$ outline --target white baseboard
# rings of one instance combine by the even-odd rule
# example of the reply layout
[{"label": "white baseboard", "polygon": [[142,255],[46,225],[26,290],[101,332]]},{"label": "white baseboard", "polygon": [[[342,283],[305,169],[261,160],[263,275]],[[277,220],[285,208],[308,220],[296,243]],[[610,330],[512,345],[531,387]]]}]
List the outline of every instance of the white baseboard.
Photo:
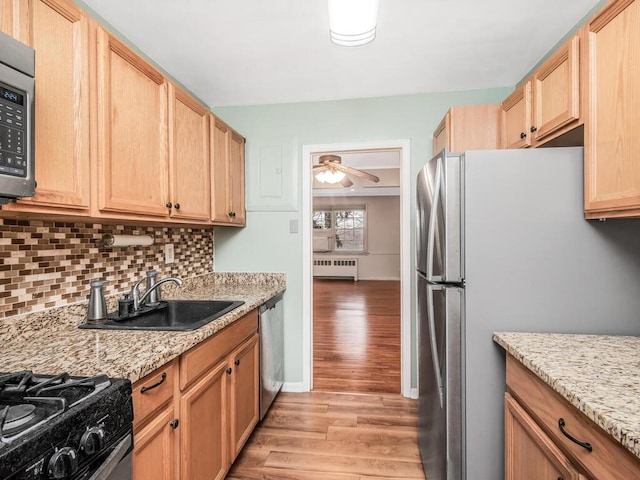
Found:
[{"label": "white baseboard", "polygon": [[418,399],[419,393],[417,388],[411,388],[410,393],[410,398],[413,399]]},{"label": "white baseboard", "polygon": [[400,281],[400,278],[396,277],[363,277],[359,275],[358,280],[379,281]]},{"label": "white baseboard", "polygon": [[304,386],[304,382],[285,382],[282,387],[282,391],[284,392],[299,393],[303,392],[308,391]]}]

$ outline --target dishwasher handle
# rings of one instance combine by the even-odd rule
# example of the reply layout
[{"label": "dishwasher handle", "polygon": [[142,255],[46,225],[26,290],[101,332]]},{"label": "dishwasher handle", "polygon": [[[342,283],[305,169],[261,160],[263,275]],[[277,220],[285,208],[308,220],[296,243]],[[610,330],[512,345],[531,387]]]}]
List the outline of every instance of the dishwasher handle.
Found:
[{"label": "dishwasher handle", "polygon": [[99,468],[88,480],[107,480],[112,472],[115,470],[118,465],[127,455],[132,445],[132,435],[129,433],[114,449]]},{"label": "dishwasher handle", "polygon": [[259,313],[261,314],[268,310],[270,310],[276,307],[277,305],[283,298],[284,293],[281,293],[277,295],[268,300],[262,305],[261,305],[259,309]]}]

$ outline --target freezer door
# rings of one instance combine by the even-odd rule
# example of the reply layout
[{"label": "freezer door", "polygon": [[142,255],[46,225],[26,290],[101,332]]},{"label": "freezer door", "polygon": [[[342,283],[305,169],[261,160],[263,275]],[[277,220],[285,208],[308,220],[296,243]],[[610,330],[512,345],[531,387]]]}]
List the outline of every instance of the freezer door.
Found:
[{"label": "freezer door", "polygon": [[429,161],[418,174],[417,181],[416,256],[417,270],[425,275],[429,281],[438,282],[457,283],[463,281],[463,251],[462,247],[463,235],[462,212],[463,196],[462,175],[462,161],[460,155],[448,153],[446,149]]},{"label": "freezer door", "polygon": [[426,476],[429,480],[462,480],[464,451],[463,439],[462,340],[462,323],[463,289],[455,287],[429,284],[425,277],[418,275],[418,285],[419,385],[418,414],[418,433],[420,452]]}]

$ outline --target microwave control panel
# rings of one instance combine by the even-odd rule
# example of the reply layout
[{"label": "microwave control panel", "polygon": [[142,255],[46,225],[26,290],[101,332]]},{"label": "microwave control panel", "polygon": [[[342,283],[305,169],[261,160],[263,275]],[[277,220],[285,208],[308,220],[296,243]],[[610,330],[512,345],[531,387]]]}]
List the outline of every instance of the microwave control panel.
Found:
[{"label": "microwave control panel", "polygon": [[0,84],[0,174],[9,175],[23,178],[27,176],[27,167],[25,151],[25,144],[27,137],[25,98],[26,98],[24,93]]}]

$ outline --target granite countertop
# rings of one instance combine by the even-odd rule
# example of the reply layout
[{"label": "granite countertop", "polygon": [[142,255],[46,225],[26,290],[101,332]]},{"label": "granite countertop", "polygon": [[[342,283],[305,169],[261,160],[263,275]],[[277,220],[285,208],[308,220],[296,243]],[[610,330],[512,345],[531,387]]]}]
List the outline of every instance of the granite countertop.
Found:
[{"label": "granite countertop", "polygon": [[640,337],[591,335],[524,333],[501,333],[494,333],[494,341],[502,347],[579,410],[592,420],[633,454],[640,458]]},{"label": "granite countertop", "polygon": [[[286,286],[285,274],[213,273],[185,280],[182,288],[168,286],[162,290],[164,299],[222,300],[242,300],[245,304],[200,328],[190,332],[145,331],[127,330],[91,330],[79,329],[78,325],[84,322],[87,306],[86,302],[47,311],[14,317],[0,321],[0,372],[31,370],[36,373],[51,374],[66,372],[72,375],[89,376],[103,374],[113,377],[127,378],[134,382],[186,351],[285,290]],[[109,312],[117,309],[117,296],[108,299]]]}]

